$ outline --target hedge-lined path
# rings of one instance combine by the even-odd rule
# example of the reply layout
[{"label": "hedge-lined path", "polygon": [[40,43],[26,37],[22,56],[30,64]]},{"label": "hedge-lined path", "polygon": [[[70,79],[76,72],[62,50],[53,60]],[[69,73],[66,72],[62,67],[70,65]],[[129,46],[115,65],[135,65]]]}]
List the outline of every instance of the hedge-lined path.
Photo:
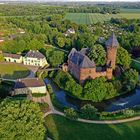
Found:
[{"label": "hedge-lined path", "polygon": [[[138,120],[140,120],[140,116],[138,116],[136,117],[123,119],[117,120],[90,120],[82,119],[78,118],[77,121],[85,123],[98,124],[117,124],[121,123],[130,122]],[[44,118],[45,117],[51,114],[56,114],[61,116],[65,116],[65,114],[64,113],[59,111],[55,109],[51,101],[51,99],[49,93],[47,93],[46,97],[47,99],[46,100],[50,108],[50,111],[49,111],[44,114]]]}]

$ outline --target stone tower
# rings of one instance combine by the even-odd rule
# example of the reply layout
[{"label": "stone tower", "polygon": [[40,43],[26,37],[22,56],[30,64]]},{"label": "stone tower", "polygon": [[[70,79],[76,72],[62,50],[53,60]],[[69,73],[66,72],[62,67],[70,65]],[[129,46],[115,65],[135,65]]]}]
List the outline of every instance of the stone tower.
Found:
[{"label": "stone tower", "polygon": [[106,43],[107,53],[107,66],[112,68],[115,69],[116,61],[117,50],[119,46],[118,40],[117,39],[114,33],[113,32],[111,36]]}]

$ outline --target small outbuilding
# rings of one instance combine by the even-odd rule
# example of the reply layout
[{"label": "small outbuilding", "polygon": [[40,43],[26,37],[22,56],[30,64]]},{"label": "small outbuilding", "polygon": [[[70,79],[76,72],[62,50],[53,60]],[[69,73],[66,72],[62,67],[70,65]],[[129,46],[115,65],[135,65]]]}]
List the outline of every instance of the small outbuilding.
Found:
[{"label": "small outbuilding", "polygon": [[38,93],[46,93],[46,86],[43,80],[38,78],[24,78],[26,79],[21,79],[17,80],[15,84],[14,89],[13,95],[23,94]]},{"label": "small outbuilding", "polygon": [[5,53],[3,53],[3,54],[5,61],[10,62],[18,63],[22,63],[22,56],[17,54]]}]

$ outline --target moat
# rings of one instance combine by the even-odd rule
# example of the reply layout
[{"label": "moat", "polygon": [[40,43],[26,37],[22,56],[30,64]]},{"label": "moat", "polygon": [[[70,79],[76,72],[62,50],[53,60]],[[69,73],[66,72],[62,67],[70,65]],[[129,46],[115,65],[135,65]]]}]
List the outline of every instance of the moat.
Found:
[{"label": "moat", "polygon": [[58,87],[52,80],[46,79],[45,78],[45,83],[48,84],[48,83],[52,85],[53,91],[56,96],[57,101],[62,105],[67,107],[71,107],[75,109],[80,109],[80,107],[81,107],[85,104],[89,103],[93,105],[97,108],[98,108],[99,111],[106,111],[110,112],[117,111],[123,109],[130,108],[135,106],[140,105],[140,89],[137,88],[133,91],[127,94],[116,97],[113,98],[108,100],[96,103],[95,103],[91,101],[85,101],[78,99],[76,99],[67,95],[66,91],[63,90]]}]

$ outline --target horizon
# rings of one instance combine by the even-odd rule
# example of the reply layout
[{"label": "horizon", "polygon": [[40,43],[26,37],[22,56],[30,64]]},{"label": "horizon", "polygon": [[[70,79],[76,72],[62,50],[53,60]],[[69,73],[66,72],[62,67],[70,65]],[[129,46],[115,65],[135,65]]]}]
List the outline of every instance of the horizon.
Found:
[{"label": "horizon", "polygon": [[23,1],[28,2],[109,2],[107,3],[112,2],[133,2],[131,3],[136,2],[140,2],[140,0],[132,0],[134,1],[130,0],[0,0],[0,2],[25,2]]}]

